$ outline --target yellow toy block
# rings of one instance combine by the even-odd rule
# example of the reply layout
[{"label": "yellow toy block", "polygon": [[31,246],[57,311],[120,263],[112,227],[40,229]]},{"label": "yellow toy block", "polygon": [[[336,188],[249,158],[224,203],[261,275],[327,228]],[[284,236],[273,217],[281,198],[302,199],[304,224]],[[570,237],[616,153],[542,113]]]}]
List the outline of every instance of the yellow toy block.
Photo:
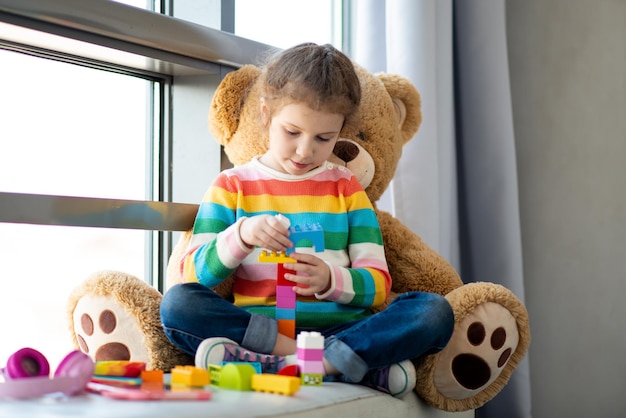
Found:
[{"label": "yellow toy block", "polygon": [[287,256],[285,253],[272,251],[268,252],[267,250],[262,250],[259,254],[258,261],[262,263],[275,263],[279,264],[290,263],[296,263],[297,261],[292,258]]},{"label": "yellow toy block", "polygon": [[265,374],[253,374],[251,383],[253,391],[273,393],[291,396],[297,392],[300,388],[300,379],[296,377],[292,376]]},{"label": "yellow toy block", "polygon": [[199,368],[192,366],[175,366],[171,371],[171,385],[179,385],[199,387],[211,384],[210,383],[209,370]]}]

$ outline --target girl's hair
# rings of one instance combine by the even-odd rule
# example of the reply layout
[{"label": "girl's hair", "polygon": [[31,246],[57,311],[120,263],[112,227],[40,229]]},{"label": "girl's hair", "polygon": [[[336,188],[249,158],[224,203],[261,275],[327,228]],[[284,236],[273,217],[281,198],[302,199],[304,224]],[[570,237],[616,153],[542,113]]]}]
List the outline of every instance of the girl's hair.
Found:
[{"label": "girl's hair", "polygon": [[303,43],[280,52],[264,66],[262,77],[262,90],[261,94],[269,108],[270,116],[287,104],[294,102],[304,103],[315,110],[341,114],[345,117],[344,125],[348,123],[355,117],[361,98],[361,88],[353,64],[349,58],[330,44],[320,45],[313,43]]}]

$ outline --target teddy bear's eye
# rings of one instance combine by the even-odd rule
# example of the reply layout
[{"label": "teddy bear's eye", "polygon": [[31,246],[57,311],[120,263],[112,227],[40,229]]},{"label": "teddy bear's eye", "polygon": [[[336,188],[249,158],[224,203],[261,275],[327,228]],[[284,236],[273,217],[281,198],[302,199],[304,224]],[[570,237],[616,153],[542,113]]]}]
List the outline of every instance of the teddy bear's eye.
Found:
[{"label": "teddy bear's eye", "polygon": [[361,141],[365,141],[365,135],[361,132],[360,131],[357,135],[357,138],[361,140]]}]

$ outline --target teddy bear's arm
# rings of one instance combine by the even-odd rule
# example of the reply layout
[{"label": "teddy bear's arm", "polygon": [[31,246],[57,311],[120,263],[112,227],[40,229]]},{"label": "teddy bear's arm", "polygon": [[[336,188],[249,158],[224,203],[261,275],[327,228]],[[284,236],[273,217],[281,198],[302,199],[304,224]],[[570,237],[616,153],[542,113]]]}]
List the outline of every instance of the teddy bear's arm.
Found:
[{"label": "teddy bear's arm", "polygon": [[402,293],[410,291],[422,291],[433,292],[444,295],[463,284],[457,272],[447,260],[423,242],[423,240],[390,214],[384,211],[377,210],[378,218],[383,236],[387,261],[392,279],[392,291],[396,293]]}]

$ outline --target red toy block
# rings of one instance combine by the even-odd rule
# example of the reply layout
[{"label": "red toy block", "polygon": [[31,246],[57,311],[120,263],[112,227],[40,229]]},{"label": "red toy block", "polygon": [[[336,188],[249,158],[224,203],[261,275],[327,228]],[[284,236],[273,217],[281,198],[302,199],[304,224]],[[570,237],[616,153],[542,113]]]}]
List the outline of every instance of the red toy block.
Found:
[{"label": "red toy block", "polygon": [[285,269],[282,263],[278,264],[277,265],[277,275],[276,279],[277,283],[277,286],[289,286],[294,287],[292,286],[298,285],[295,282],[285,279],[285,274],[295,274],[296,272],[292,270]]},{"label": "red toy block", "polygon": [[277,375],[291,376],[295,377],[299,376],[299,369],[297,365],[298,364],[292,364],[284,367],[278,371]]}]

